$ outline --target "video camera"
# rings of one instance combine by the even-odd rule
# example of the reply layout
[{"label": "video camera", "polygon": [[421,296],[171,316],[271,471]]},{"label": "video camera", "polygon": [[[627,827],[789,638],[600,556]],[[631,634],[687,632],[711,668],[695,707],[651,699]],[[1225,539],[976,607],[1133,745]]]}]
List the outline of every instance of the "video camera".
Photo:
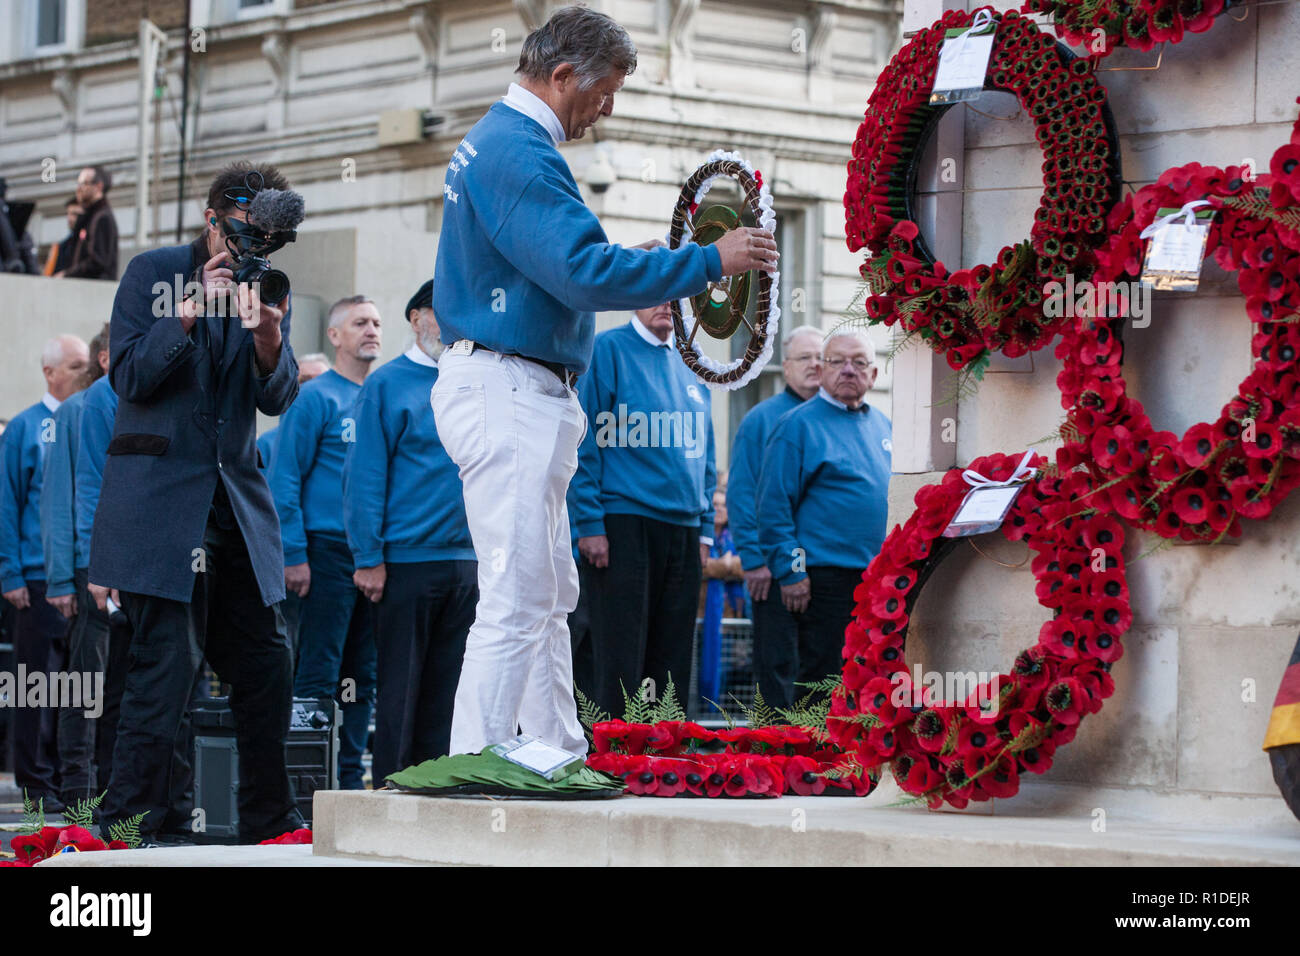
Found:
[{"label": "video camera", "polygon": [[288,243],[296,240],[296,229],[305,217],[305,200],[295,191],[263,188],[263,178],[255,170],[246,177],[245,189],[226,194],[239,208],[248,210],[247,223],[228,216],[221,221],[236,283],[258,283],[261,301],[276,306],[287,297],[290,291],[289,277],[283,272],[271,267],[267,257]]}]

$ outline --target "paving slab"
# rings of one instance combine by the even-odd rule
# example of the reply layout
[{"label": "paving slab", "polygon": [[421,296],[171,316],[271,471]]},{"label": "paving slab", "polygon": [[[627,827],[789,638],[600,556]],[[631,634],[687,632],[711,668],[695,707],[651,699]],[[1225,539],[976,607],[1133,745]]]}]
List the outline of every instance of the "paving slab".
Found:
[{"label": "paving slab", "polygon": [[36,865],[42,867],[293,867],[382,866],[406,866],[411,864],[400,861],[369,860],[314,854],[310,845],[252,845],[222,846],[210,845],[60,854]]}]

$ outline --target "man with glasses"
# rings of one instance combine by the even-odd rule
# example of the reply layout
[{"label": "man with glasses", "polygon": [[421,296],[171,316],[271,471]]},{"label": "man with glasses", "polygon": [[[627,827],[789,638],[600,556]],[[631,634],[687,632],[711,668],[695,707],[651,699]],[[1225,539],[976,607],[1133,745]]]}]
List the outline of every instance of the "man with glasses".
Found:
[{"label": "man with glasses", "polygon": [[754,603],[755,631],[754,665],[757,683],[765,699],[774,707],[788,707],[806,692],[795,683],[811,682],[839,672],[845,630],[852,616],[854,590],[866,566],[879,550],[885,535],[888,485],[891,469],[891,424],[886,416],[863,400],[877,377],[874,348],[864,332],[854,329],[832,334],[825,342],[818,395],[793,409],[778,420],[764,453],[757,500],[760,548],[779,590]]}]

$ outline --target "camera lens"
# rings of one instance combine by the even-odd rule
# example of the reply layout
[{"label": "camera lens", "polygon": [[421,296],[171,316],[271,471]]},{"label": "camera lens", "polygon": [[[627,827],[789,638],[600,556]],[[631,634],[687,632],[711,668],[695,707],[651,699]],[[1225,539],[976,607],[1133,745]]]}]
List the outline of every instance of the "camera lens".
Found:
[{"label": "camera lens", "polygon": [[260,296],[262,301],[271,305],[277,305],[286,298],[290,290],[290,284],[288,276],[283,271],[272,269],[266,269],[256,279],[260,284]]}]

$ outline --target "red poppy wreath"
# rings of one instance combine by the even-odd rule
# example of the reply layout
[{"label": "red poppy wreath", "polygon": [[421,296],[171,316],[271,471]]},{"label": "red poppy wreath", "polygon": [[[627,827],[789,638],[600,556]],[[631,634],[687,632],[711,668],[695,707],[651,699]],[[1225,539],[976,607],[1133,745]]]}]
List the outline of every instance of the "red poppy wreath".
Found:
[{"label": "red poppy wreath", "polygon": [[1036,138],[1043,152],[1043,194],[1029,239],[1004,247],[994,263],[951,273],[934,259],[918,229],[912,207],[919,157],[947,105],[928,104],[946,30],[969,26],[978,12],[949,11],[935,24],[917,34],[887,65],[871,94],[853,148],[845,197],[847,245],[852,252],[867,247],[869,255],[859,272],[872,288],[865,305],[869,321],[916,332],[956,370],[984,360],[991,349],[1014,357],[1046,346],[1064,321],[1043,316],[1044,285],[1070,274],[1086,278],[1093,266],[1093,248],[1105,241],[1105,215],[1119,196],[1119,148],[1105,90],[1091,73],[1088,61],[1080,59],[1029,20],[1012,12],[999,15],[985,88],[1013,92],[1034,122]]},{"label": "red poppy wreath", "polygon": [[1105,56],[1121,45],[1145,52],[1160,43],[1181,41],[1186,33],[1198,33],[1208,30],[1218,15],[1230,5],[1225,0],[1075,0],[1027,0],[1021,8],[1022,13],[1042,13],[1051,16],[1057,34],[1071,44],[1086,46],[1092,56]]},{"label": "red poppy wreath", "polygon": [[[1240,167],[1221,169],[1193,164],[1171,169],[1111,211],[1114,235],[1099,255],[1094,287],[1121,292],[1142,272],[1142,230],[1155,220],[1159,210],[1205,199],[1214,213],[1205,248],[1225,270],[1234,271],[1254,330],[1252,341],[1253,367],[1215,421],[1195,424],[1181,436],[1154,427],[1140,402],[1129,396],[1122,372],[1122,316],[1080,320],[1067,330],[1055,352],[1065,364],[1057,380],[1068,416],[1057,461],[1061,467],[1085,466],[1095,478],[1096,507],[1112,510],[1130,523],[1168,538],[1209,541],[1240,534],[1239,518],[1263,518],[1300,483],[1300,377],[1295,360],[1300,349],[1300,170],[1300,126],[1298,122],[1290,141],[1273,156],[1270,175],[1251,182]],[[1127,313],[1126,295],[1107,293],[1108,312]]]},{"label": "red poppy wreath", "polygon": [[[902,789],[938,807],[943,801],[960,808],[970,801],[1015,795],[1022,774],[1048,771],[1056,750],[1074,738],[1084,715],[1098,712],[1115,687],[1108,670],[1122,654],[1120,639],[1133,620],[1123,559],[1124,528],[1113,516],[1079,507],[1078,499],[1090,489],[1090,479],[1083,471],[1029,479],[999,530],[1010,540],[1024,540],[1036,554],[1032,566],[1038,600],[1054,614],[1042,627],[1037,644],[1019,654],[1008,674],[991,677],[962,700],[942,700],[929,682],[916,687],[904,657],[909,621],[922,586],[957,539],[941,536],[970,489],[959,470],[952,470],[938,483],[924,487],[915,495],[916,512],[888,536],[855,592],[855,616],[846,633],[843,691],[833,698],[827,724],[832,743],[856,754],[863,769],[889,765]],[[1016,458],[993,454],[971,463],[970,470],[995,481],[1008,481],[1017,470]]]}]

